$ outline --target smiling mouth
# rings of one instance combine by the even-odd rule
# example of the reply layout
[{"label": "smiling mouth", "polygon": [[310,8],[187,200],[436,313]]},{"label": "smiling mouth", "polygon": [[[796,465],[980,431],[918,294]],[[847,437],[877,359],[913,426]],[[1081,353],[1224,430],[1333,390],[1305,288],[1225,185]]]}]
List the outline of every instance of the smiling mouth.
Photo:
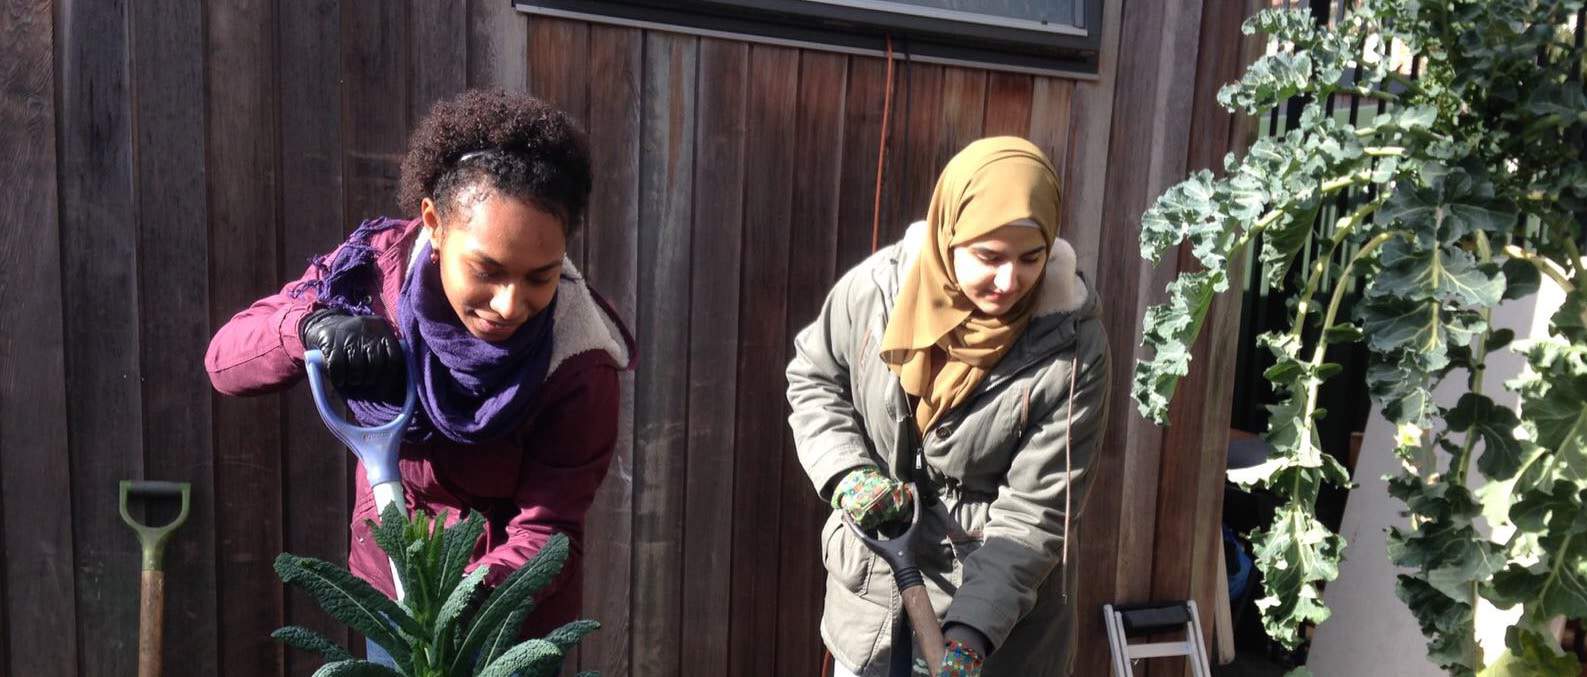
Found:
[{"label": "smiling mouth", "polygon": [[476,318],[486,333],[496,335],[508,333],[513,329],[513,325],[494,321],[476,315]]}]

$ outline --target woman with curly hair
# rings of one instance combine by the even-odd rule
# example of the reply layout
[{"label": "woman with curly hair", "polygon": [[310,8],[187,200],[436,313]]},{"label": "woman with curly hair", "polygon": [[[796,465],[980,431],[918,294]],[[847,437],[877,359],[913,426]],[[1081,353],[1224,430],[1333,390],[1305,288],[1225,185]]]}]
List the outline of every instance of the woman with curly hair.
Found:
[{"label": "woman with curly hair", "polygon": [[[495,585],[534,556],[555,531],[570,536],[570,564],[542,594],[523,631],[538,636],[577,617],[581,606],[580,539],[587,511],[608,467],[616,438],[620,401],[618,373],[631,367],[632,341],[622,323],[566,258],[567,239],[584,220],[593,178],[585,135],[569,117],[531,97],[497,91],[470,91],[436,104],[414,133],[402,169],[400,203],[408,219],[378,218],[363,222],[338,249],[314,260],[303,276],[237,314],[215,333],[205,359],[213,387],[226,395],[252,395],[285,389],[303,376],[306,347],[324,352],[328,378],[345,397],[355,418],[368,425],[390,420],[399,406],[407,372],[398,337],[407,340],[417,367],[420,406],[401,447],[400,468],[409,508],[456,519],[463,512],[479,512],[489,523],[469,568],[489,567],[486,583]],[[355,574],[394,597],[390,567],[366,525],[375,516],[375,500],[359,466],[348,563]],[[372,660],[391,662],[378,645],[369,645]]]},{"label": "woman with curly hair", "polygon": [[939,677],[1065,677],[1071,673],[1076,637],[1077,546],[1069,541],[1089,483],[1086,470],[1100,451],[1106,417],[1109,358],[1097,294],[1077,273],[1075,250],[1059,236],[1060,197],[1057,173],[1042,151],[1024,139],[996,136],[971,143],[947,163],[932,194],[925,221],[912,225],[902,240],[879,251],[839,278],[815,322],[799,333],[787,372],[790,421],[797,453],[816,491],[835,508],[820,536],[821,554],[828,576],[820,633],[836,662],[835,675],[883,676],[910,648],[892,645],[891,626],[903,613],[891,571],[842,521],[845,514],[863,530],[891,529],[912,518],[917,500],[921,507],[914,553],[945,638],[944,659],[929,670]]}]

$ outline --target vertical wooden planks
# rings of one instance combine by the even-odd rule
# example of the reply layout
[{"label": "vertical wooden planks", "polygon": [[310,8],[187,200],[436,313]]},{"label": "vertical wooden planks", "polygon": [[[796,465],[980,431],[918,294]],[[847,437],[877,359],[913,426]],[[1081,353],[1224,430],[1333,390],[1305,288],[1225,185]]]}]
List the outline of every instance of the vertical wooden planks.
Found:
[{"label": "vertical wooden planks", "polygon": [[134,126],[136,204],[142,336],[145,477],[191,483],[192,503],[187,521],[173,536],[165,551],[164,567],[172,584],[166,588],[165,615],[167,627],[184,629],[164,634],[164,655],[183,657],[184,668],[199,674],[218,674],[213,447],[211,443],[210,388],[201,360],[208,341],[208,225],[205,175],[203,18],[198,4],[137,3],[129,8]]},{"label": "vertical wooden planks", "polygon": [[[987,99],[987,74],[986,70],[955,67],[944,67],[940,99],[942,138],[939,144],[934,164],[938,172],[950,159],[967,145],[982,136]],[[926,213],[923,205],[920,213]]]},{"label": "vertical wooden planks", "polygon": [[[1173,419],[1177,424],[1165,430],[1151,425],[1158,441],[1159,485],[1156,498],[1155,536],[1149,546],[1162,556],[1153,557],[1151,595],[1157,598],[1186,599],[1191,594],[1194,554],[1203,535],[1195,531],[1197,497],[1206,454],[1223,451],[1204,449],[1200,443],[1201,423],[1192,417],[1213,408],[1197,398],[1175,398],[1182,411]],[[1159,76],[1169,79],[1149,108],[1157,119],[1155,153],[1146,175],[1148,202],[1185,176],[1191,130],[1201,26],[1201,3],[1188,3],[1164,14],[1163,52],[1159,57]],[[1180,253],[1178,266],[1160,266],[1158,273],[1198,268],[1186,246]],[[1142,304],[1161,301],[1166,281],[1153,277]],[[1186,392],[1200,392],[1209,383],[1202,379],[1197,389]],[[1227,417],[1218,423],[1227,428]],[[1164,675],[1173,668],[1159,668]]]},{"label": "vertical wooden planks", "polygon": [[786,315],[792,195],[789,171],[796,159],[795,115],[800,77],[798,50],[755,44],[750,51],[746,125],[743,144],[746,159],[743,164],[743,223],[737,352],[737,420],[733,432],[731,610],[729,621],[730,674],[775,674],[776,651],[765,648],[778,645],[778,609],[767,601],[777,599],[781,533],[782,439],[786,423],[783,379],[778,377],[786,363]]},{"label": "vertical wooden planks", "polygon": [[528,78],[531,94],[583,121],[588,109],[589,50],[588,45],[590,24],[585,22],[536,15],[529,17],[529,49]]},{"label": "vertical wooden planks", "polygon": [[69,430],[73,479],[72,491],[79,637],[94,639],[79,645],[81,670],[90,674],[130,674],[135,668],[139,548],[112,506],[118,480],[143,476],[136,247],[137,231],[134,220],[132,124],[128,84],[128,38],[124,5],[119,2],[72,2],[63,4],[57,34],[60,40],[60,207],[62,300]]},{"label": "vertical wooden planks", "polygon": [[[1200,2],[1164,7],[1160,16],[1151,17],[1140,27],[1143,35],[1162,37],[1150,40],[1162,50],[1152,56],[1153,90],[1116,106],[1143,113],[1138,118],[1154,122],[1146,128],[1133,115],[1122,123],[1151,141],[1147,155],[1131,154],[1124,164],[1109,170],[1135,173],[1134,184],[1144,191],[1121,194],[1120,202],[1133,206],[1131,240],[1138,240],[1139,216],[1160,193],[1185,175],[1191,128],[1191,117],[1201,22]],[[1198,443],[1169,444],[1173,431],[1198,427],[1181,417],[1168,432],[1136,415],[1130,418],[1131,451],[1137,464],[1129,477],[1155,477],[1157,486],[1150,505],[1142,494],[1126,486],[1125,503],[1146,506],[1157,513],[1150,521],[1154,534],[1142,528],[1133,532],[1139,540],[1135,551],[1154,553],[1150,566],[1144,573],[1151,580],[1145,594],[1158,599],[1186,599],[1189,595],[1196,540],[1204,536],[1194,531],[1195,510],[1203,450]],[[1138,319],[1145,304],[1161,300],[1163,288],[1179,266],[1160,266],[1154,271],[1144,271],[1134,314]],[[1179,405],[1192,407],[1185,414],[1210,407],[1188,398]],[[1157,667],[1158,675],[1177,673],[1178,666]]]},{"label": "vertical wooden planks", "polygon": [[1110,412],[1109,429],[1104,445],[1123,452],[1114,469],[1125,479],[1115,489],[1119,506],[1116,599],[1122,602],[1144,601],[1150,597],[1159,469],[1158,429],[1143,422],[1127,397],[1141,332],[1139,307],[1146,290],[1153,288],[1152,269],[1139,258],[1137,249],[1139,217],[1153,198],[1143,178],[1154,162],[1152,116],[1145,114],[1157,96],[1163,24],[1166,7],[1126,6],[1123,22],[1130,34],[1143,36],[1143,49],[1122,55],[1119,67],[1119,85],[1114,94],[1114,110],[1130,110],[1133,114],[1116,116],[1108,155],[1106,202],[1103,213],[1100,259],[1110,264],[1099,269],[1097,284],[1101,297],[1118,301],[1105,305],[1104,318],[1111,342],[1115,406]]},{"label": "vertical wooden planks", "polygon": [[[876,205],[877,168],[883,124],[884,99],[887,85],[887,65],[885,60],[854,56],[849,58],[848,80],[844,98],[840,176],[836,186],[839,196],[836,268],[840,271],[846,270],[864,259],[871,251],[872,228]],[[892,217],[888,196],[883,194],[880,219],[886,224]],[[895,154],[886,161],[888,171],[896,171],[900,165]],[[894,106],[898,106],[896,81],[900,64],[894,62]],[[896,126],[889,129],[889,134],[897,134]],[[899,121],[901,117],[894,113],[889,116]]]},{"label": "vertical wooden planks", "polygon": [[884,199],[893,205],[890,219],[881,224],[881,244],[885,246],[901,238],[909,224],[925,218],[936,180],[946,159],[941,101],[944,68],[935,64],[905,63],[901,72],[897,72],[894,99],[896,105],[903,105],[902,115],[896,119],[897,131],[891,135],[889,153],[898,155],[891,163],[887,172]]},{"label": "vertical wooden planks", "polygon": [[[1106,313],[1114,346],[1115,382],[1123,407],[1113,413],[1109,439],[1122,432],[1124,483],[1121,488],[1117,595],[1122,602],[1158,597],[1184,598],[1190,558],[1197,536],[1183,520],[1193,512],[1197,482],[1182,481],[1194,475],[1198,449],[1163,447],[1163,429],[1135,415],[1125,387],[1138,355],[1141,308],[1161,295],[1161,289],[1174,273],[1173,266],[1154,269],[1137,262],[1101,270],[1098,282],[1104,297],[1123,299],[1128,314],[1121,316],[1110,307]],[[1183,175],[1190,132],[1189,102],[1194,87],[1201,4],[1125,7],[1124,25],[1131,34],[1142,36],[1149,48],[1122,53],[1113,109],[1131,114],[1118,117],[1112,131],[1107,180],[1107,205],[1104,211],[1103,261],[1131,261],[1133,244],[1138,240],[1139,218],[1159,192]],[[1126,335],[1131,343],[1118,345]]]},{"label": "vertical wooden planks", "polygon": [[[588,260],[586,272],[592,285],[613,305],[628,326],[633,327],[637,312],[638,241],[640,225],[641,100],[643,37],[639,30],[593,25],[590,42],[590,68],[603,76],[592,81],[588,125],[595,173],[594,188],[587,223]],[[585,615],[603,623],[603,629],[581,642],[579,668],[614,675],[628,675],[632,584],[635,441],[635,375],[626,372],[623,378],[623,394],[618,441],[610,469],[589,515],[585,538]]]},{"label": "vertical wooden planks", "polygon": [[[1120,80],[1118,50],[1123,8],[1113,2],[1104,5],[1102,48],[1098,81],[1074,84],[1068,115],[1070,131],[1066,152],[1052,160],[1064,167],[1064,236],[1076,248],[1078,260],[1089,281],[1100,286],[1101,274],[1098,263],[1103,240],[1103,211],[1106,194],[1109,147],[1114,121],[1114,92]],[[1133,354],[1133,335],[1119,338],[1120,329],[1114,316],[1103,318],[1109,333],[1113,364],[1109,431],[1103,442],[1104,453],[1094,463],[1091,493],[1077,529],[1079,573],[1087,583],[1078,596],[1078,609],[1094,611],[1078,614],[1080,638],[1105,638],[1097,609],[1104,603],[1120,601],[1118,552],[1122,487],[1126,480],[1122,470],[1123,457],[1121,421],[1131,415],[1127,392],[1129,381],[1120,379]],[[1076,674],[1104,674],[1109,668],[1109,654],[1106,641],[1081,639],[1075,667]],[[1032,121],[1051,120],[1055,111],[1042,109],[1042,81],[1038,80],[1033,98]],[[1113,301],[1104,293],[1105,307],[1132,306],[1128,297]]]},{"label": "vertical wooden planks", "polygon": [[[278,164],[275,110],[277,106],[274,2],[251,0],[247,2],[211,2],[206,9],[209,98],[206,166],[209,182],[211,265],[210,321],[215,328],[249,303],[279,287],[277,270]],[[250,398],[217,398],[214,403],[219,614],[219,664],[241,675],[280,674],[283,650],[269,635],[283,621],[282,589],[270,565],[282,548],[281,404],[278,395]]]},{"label": "vertical wooden planks", "polygon": [[[590,79],[588,42],[590,23],[534,15],[529,21],[529,80],[530,92],[547,103],[569,114],[582,125],[586,124],[589,108],[588,88]],[[567,254],[578,267],[585,263],[586,233],[576,232],[567,244]]]},{"label": "vertical wooden planks", "polygon": [[[340,62],[343,41],[341,4],[332,0],[280,3],[279,105],[281,178],[279,200],[282,212],[281,249],[276,275],[280,283],[303,274],[311,257],[329,252],[339,245],[351,219],[344,217],[341,73],[325,64]],[[322,424],[305,382],[283,394],[284,457],[283,462],[283,550],[340,564],[347,560],[351,502],[350,455]],[[356,643],[353,633],[322,610],[305,591],[293,586],[285,588],[285,622],[306,627],[338,641]],[[307,674],[323,662],[319,655],[287,649],[285,659],[286,675]]]},{"label": "vertical wooden planks", "polygon": [[0,180],[10,187],[0,198],[0,299],[0,359],[0,537],[0,675],[76,675],[78,644],[73,527],[73,491],[69,456],[61,259],[61,226],[57,190],[61,169],[57,158],[56,37],[75,35],[69,22],[52,31],[54,3],[43,0],[11,0],[2,8],[7,19],[0,26],[0,135],[9,151],[0,158]]},{"label": "vertical wooden planks", "polygon": [[[992,72],[987,75],[986,97],[983,130],[985,136],[1009,135],[1022,136],[1033,133],[1032,116],[1034,76],[1004,72]],[[1061,158],[1050,158],[1057,166],[1062,167]]]},{"label": "vertical wooden planks", "polygon": [[[840,178],[842,174],[847,57],[805,50],[801,55],[795,146],[799,150],[792,164],[793,194],[789,221],[791,246],[788,264],[787,312],[783,364],[793,356],[792,336],[814,319],[835,277],[835,260],[839,226]],[[779,400],[776,419],[782,430],[781,562],[776,607],[778,615],[776,665],[769,675],[819,675],[822,646],[818,630],[825,572],[819,556],[819,529],[829,509],[821,502],[799,462],[786,421],[787,405]],[[787,386],[783,378],[774,379],[780,390]]]},{"label": "vertical wooden planks", "polygon": [[[1197,450],[1193,502],[1184,510],[1195,517],[1185,526],[1192,535],[1187,596],[1195,598],[1201,608],[1214,609],[1218,581],[1226,575],[1220,564],[1222,501],[1237,355],[1235,346],[1241,318],[1240,297],[1227,294],[1213,301],[1203,336],[1192,349],[1195,368],[1179,388],[1197,396],[1177,398],[1174,407],[1208,403],[1169,413],[1175,423],[1164,435],[1164,449],[1178,447]],[[1189,133],[1188,170],[1211,169],[1221,174],[1222,158],[1226,152],[1244,153],[1248,138],[1236,134],[1236,119],[1215,102],[1215,93],[1222,84],[1237,78],[1257,40],[1240,35],[1241,12],[1214,11],[1209,4],[1202,13],[1194,105]],[[1181,247],[1180,269],[1195,265],[1189,247]],[[1230,279],[1243,279],[1243,260],[1231,261]]]},{"label": "vertical wooden planks", "polygon": [[639,213],[637,232],[639,265],[636,315],[640,365],[635,384],[634,512],[633,519],[634,561],[632,591],[631,675],[679,675],[684,549],[684,526],[688,419],[692,211],[694,196],[698,39],[681,35],[645,33],[643,62]]},{"label": "vertical wooden planks", "polygon": [[[275,121],[276,94],[272,30],[275,19],[267,2],[240,5],[214,6],[207,12],[211,58],[208,75],[211,83],[208,117],[216,122],[209,127],[208,152],[211,210],[211,327],[279,284],[276,262],[277,184]],[[280,400],[273,396],[246,400],[222,399],[215,402],[216,488],[220,665],[243,666],[243,674],[273,674],[281,669],[282,650],[267,634],[283,621],[281,590],[268,563],[283,547]]]},{"label": "vertical wooden planks", "polygon": [[[341,36],[342,116],[341,120],[343,200],[342,226],[347,232],[363,221],[382,216],[407,217],[398,203],[402,159],[405,155],[410,131],[417,120],[412,119],[414,89],[409,81],[413,41],[406,3],[385,2],[381,3],[343,3],[341,7]],[[356,466],[348,459],[348,473],[356,472]]]},{"label": "vertical wooden planks", "polygon": [[715,39],[700,40],[692,250],[695,272],[691,281],[688,394],[688,456],[685,494],[681,650],[683,673],[728,674],[730,601],[726,584],[732,573],[735,417],[738,400],[736,370],[723,367],[737,354],[739,318],[745,152],[745,108],[749,54],[748,45]]},{"label": "vertical wooden planks", "polygon": [[1155,124],[1151,127],[1152,161],[1149,166],[1150,174],[1146,175],[1148,192],[1153,199],[1186,175],[1186,160],[1191,142],[1191,124],[1196,96],[1198,54],[1201,50],[1201,19],[1203,2],[1187,2],[1165,8],[1162,23],[1161,53],[1157,57],[1157,75],[1159,80],[1150,112]]},{"label": "vertical wooden planks", "polygon": [[[1071,189],[1067,159],[1071,130],[1071,105],[1075,86],[1073,81],[1054,78],[1035,78],[1032,83],[1030,104],[1028,108],[1028,138],[1045,152],[1059,174],[1061,199],[1065,206],[1080,196]],[[1076,247],[1080,268],[1088,275],[1088,279],[1094,279],[1097,265],[1094,246],[1098,239],[1098,223],[1074,223],[1065,218],[1060,228],[1060,235]],[[1091,242],[1090,256],[1080,253],[1080,246]]]},{"label": "vertical wooden planks", "polygon": [[[1107,3],[1104,7],[1103,38],[1098,81],[1081,82],[1038,77],[1033,97],[1032,127],[1042,124],[1054,125],[1059,111],[1066,111],[1069,126],[1068,141],[1061,146],[1044,147],[1061,168],[1065,193],[1064,222],[1070,225],[1068,238],[1074,247],[1082,270],[1093,280],[1098,279],[1097,263],[1101,254],[1104,201],[1106,195],[1110,142],[1113,136],[1115,90],[1122,80],[1118,73],[1118,49],[1122,6]],[[1067,106],[1057,104],[1060,96],[1067,100]],[[1098,670],[1105,669],[1105,663],[1096,663]]]},{"label": "vertical wooden planks", "polygon": [[413,121],[410,117],[412,92],[407,83],[408,48],[411,43],[404,3],[383,2],[379,3],[346,3],[342,5],[342,89],[343,114],[345,227],[349,230],[363,220],[383,216],[401,216],[397,202],[400,167]]},{"label": "vertical wooden planks", "polygon": [[467,80],[470,87],[500,87],[512,91],[526,91],[528,84],[528,16],[516,11],[510,3],[497,0],[468,0],[468,48],[466,58]]},{"label": "vertical wooden planks", "polygon": [[411,84],[409,129],[415,128],[435,102],[450,98],[467,87],[469,40],[468,5],[464,2],[435,2],[427,0],[408,0],[409,34],[414,37],[407,42],[411,55]]},{"label": "vertical wooden planks", "polygon": [[[582,22],[536,16],[528,21],[528,92],[571,116],[587,129],[589,125],[589,39],[590,25]],[[586,267],[587,230],[578,230],[567,241],[567,255],[579,269]],[[613,461],[621,473],[622,450],[618,449]],[[586,609],[595,609],[595,599],[586,599]],[[592,571],[591,580],[610,580]],[[605,650],[611,650],[614,645],[606,645]]]}]

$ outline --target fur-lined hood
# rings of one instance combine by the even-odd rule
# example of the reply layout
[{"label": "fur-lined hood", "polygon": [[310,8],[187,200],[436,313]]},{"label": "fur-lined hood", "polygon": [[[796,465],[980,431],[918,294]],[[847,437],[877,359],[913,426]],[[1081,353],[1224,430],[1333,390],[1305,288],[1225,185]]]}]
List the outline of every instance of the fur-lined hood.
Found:
[{"label": "fur-lined hood", "polygon": [[554,343],[548,374],[553,372],[572,357],[593,352],[604,352],[615,366],[622,370],[632,369],[635,361],[634,339],[615,311],[588,284],[571,260],[565,260],[558,290],[558,300],[554,316]]}]

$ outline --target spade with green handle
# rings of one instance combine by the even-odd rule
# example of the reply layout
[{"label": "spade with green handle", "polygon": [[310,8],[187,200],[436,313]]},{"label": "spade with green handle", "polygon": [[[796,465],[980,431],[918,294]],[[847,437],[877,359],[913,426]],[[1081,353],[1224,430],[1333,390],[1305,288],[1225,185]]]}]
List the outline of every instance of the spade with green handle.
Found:
[{"label": "spade with green handle", "polygon": [[[143,677],[160,677],[162,666],[164,587],[163,552],[171,533],[185,522],[189,511],[190,485],[184,482],[122,480],[120,484],[120,515],[137,535],[142,547],[138,676]],[[162,499],[180,499],[180,511],[175,519],[163,526],[152,526],[144,524],[133,517],[128,508],[129,498]]]}]

